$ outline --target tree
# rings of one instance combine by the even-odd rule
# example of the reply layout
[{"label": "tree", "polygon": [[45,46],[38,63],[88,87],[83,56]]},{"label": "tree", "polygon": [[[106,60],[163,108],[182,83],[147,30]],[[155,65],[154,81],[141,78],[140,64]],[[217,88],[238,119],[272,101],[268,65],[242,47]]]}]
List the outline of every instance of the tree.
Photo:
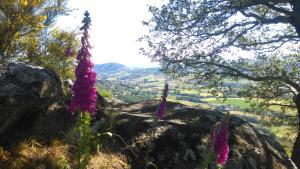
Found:
[{"label": "tree", "polygon": [[[30,46],[32,46],[34,42],[38,43],[36,44],[42,46],[40,50],[38,55],[36,55],[30,62],[52,70],[56,72],[56,74],[60,77],[62,82],[68,79],[74,80],[75,78],[74,74],[75,70],[76,63],[76,53],[80,48],[80,43],[77,37],[78,33],[74,31],[70,31],[54,29],[47,34],[44,34],[41,39],[37,42],[31,39],[27,39],[32,43],[24,43],[29,45],[24,48],[24,51],[29,54],[26,55],[29,56],[31,55],[28,53],[37,53]],[[66,94],[71,92],[68,84],[63,83],[64,90]],[[69,48],[69,56],[66,55],[66,52]]]},{"label": "tree", "polygon": [[[24,45],[24,39],[27,40],[32,38],[34,44],[38,43],[38,38],[40,34],[42,34],[45,29],[51,26],[54,22],[56,17],[61,14],[64,14],[68,11],[65,6],[65,0],[1,0],[0,3],[1,16],[6,16],[1,18],[0,27],[0,61],[2,61],[14,59],[19,56],[25,56],[22,50]],[[39,48],[39,45],[31,45],[31,47]],[[25,57],[33,57],[36,55],[32,54]],[[35,49],[34,51],[40,51]]]},{"label": "tree", "polygon": [[[266,109],[274,105],[281,107],[283,111],[281,114],[275,113],[270,115],[273,119],[280,120],[284,120],[298,127],[298,133],[293,148],[292,155],[292,159],[299,168],[300,166],[300,129],[299,125],[300,113],[300,56],[299,52],[300,30],[300,1],[296,0],[170,0],[168,3],[160,7],[151,6],[149,10],[153,15],[152,19],[144,23],[149,27],[150,33],[141,39],[147,43],[147,47],[142,49],[145,55],[151,56],[153,60],[160,62],[165,70],[169,73],[180,76],[193,75],[194,79],[199,83],[205,82],[217,93],[224,97],[229,93],[234,91],[241,97],[246,97],[257,102],[255,106]],[[224,81],[227,79],[232,79],[238,81],[242,79],[247,79],[252,82],[241,88],[224,87]]]},{"label": "tree", "polygon": [[[57,16],[67,14],[69,10],[65,8],[65,3],[67,0],[13,0],[4,0],[0,2],[0,20],[1,18],[0,27],[0,61],[16,60],[44,67],[55,71],[62,81],[66,79],[75,79],[73,74],[76,62],[75,54],[79,47],[79,41],[76,37],[77,33],[74,31],[70,31],[60,30],[56,28],[52,29]],[[70,47],[72,48],[72,56],[66,57],[65,51]],[[70,92],[68,86],[64,85],[64,89],[65,93]]]}]

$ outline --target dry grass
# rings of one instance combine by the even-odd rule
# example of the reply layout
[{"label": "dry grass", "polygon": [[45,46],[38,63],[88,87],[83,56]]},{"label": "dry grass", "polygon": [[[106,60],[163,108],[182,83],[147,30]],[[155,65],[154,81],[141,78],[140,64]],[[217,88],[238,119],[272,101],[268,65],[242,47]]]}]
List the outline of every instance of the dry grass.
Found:
[{"label": "dry grass", "polygon": [[130,166],[126,160],[126,159],[124,156],[107,153],[99,152],[94,155],[93,155],[87,168],[90,169],[130,169]]},{"label": "dry grass", "polygon": [[[57,140],[52,141],[51,146],[46,146],[33,139],[29,139],[31,140],[26,140],[17,145],[18,146],[13,147],[11,151],[7,151],[0,147],[0,168],[7,169],[68,169],[75,168],[74,162],[72,159],[72,155],[69,150],[70,146]],[[88,169],[129,169],[130,167],[125,157],[117,155],[110,153],[96,152],[92,157],[88,166]]]},{"label": "dry grass", "polygon": [[13,150],[9,152],[2,149],[0,153],[0,168],[15,169],[38,168],[42,169],[43,168],[66,168],[62,166],[64,162],[67,162],[68,158],[68,146],[58,141],[53,141],[52,146],[44,146],[35,140],[33,139],[24,141],[11,149]]}]

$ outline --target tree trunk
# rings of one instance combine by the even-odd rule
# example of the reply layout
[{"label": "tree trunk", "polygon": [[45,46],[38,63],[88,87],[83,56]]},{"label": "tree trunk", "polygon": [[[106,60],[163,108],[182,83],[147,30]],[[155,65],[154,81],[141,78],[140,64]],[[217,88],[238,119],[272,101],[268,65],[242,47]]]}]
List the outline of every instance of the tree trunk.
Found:
[{"label": "tree trunk", "polygon": [[[300,168],[300,124],[298,124],[298,132],[296,140],[294,144],[292,152],[292,156],[291,158],[298,168]],[[294,101],[296,105],[297,109],[298,116],[298,120],[300,123],[300,92],[296,97]]]}]

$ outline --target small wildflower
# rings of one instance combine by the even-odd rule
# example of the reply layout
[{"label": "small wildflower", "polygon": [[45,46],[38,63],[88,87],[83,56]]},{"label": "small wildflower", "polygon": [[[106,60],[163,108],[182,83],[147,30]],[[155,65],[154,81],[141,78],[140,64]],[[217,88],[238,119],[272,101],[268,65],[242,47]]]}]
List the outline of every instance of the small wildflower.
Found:
[{"label": "small wildflower", "polygon": [[158,119],[162,119],[164,115],[164,113],[167,107],[166,102],[167,104],[167,101],[165,97],[163,97],[159,107],[159,109],[157,113],[157,117]]},{"label": "small wildflower", "polygon": [[72,50],[70,45],[65,52],[65,54],[67,57],[71,57],[72,53]]}]

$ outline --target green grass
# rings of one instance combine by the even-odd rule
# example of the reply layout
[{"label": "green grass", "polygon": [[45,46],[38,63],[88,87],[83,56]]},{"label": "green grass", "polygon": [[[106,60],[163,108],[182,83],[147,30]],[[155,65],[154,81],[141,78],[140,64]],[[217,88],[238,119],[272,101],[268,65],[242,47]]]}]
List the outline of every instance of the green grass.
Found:
[{"label": "green grass", "polygon": [[221,99],[219,100],[216,98],[207,98],[202,100],[205,101],[209,103],[222,104],[230,105],[235,106],[237,106],[243,109],[248,108],[250,108],[250,103],[246,102],[246,100],[242,98],[227,98],[225,101]]},{"label": "green grass", "polygon": [[209,93],[203,92],[202,92],[201,91],[200,96],[205,97],[213,96]]},{"label": "green grass", "polygon": [[192,95],[196,95],[199,96],[199,95],[203,97],[213,96],[207,91],[209,90],[205,89],[188,89],[184,88],[186,89],[177,89],[177,92],[178,90],[180,94],[186,94],[191,95],[192,98]]},{"label": "green grass", "polygon": [[99,93],[102,97],[111,98],[112,98],[112,92],[110,90],[106,90],[102,87],[99,85],[97,85],[96,88]]},{"label": "green grass", "polygon": [[250,83],[250,81],[245,79],[240,79],[237,81],[229,79],[224,79],[226,80],[222,80],[226,83],[233,83],[246,84]]},{"label": "green grass", "polygon": [[197,106],[195,107],[199,106],[199,103],[189,102],[191,101],[178,100],[170,98],[168,98],[169,103],[170,102],[174,102],[183,104],[189,106]]},{"label": "green grass", "polygon": [[187,106],[199,107],[205,109],[210,109],[214,108],[210,106],[211,105],[201,103],[197,103],[183,100],[178,100],[174,98],[176,97],[172,97],[168,96],[168,101],[171,102],[179,103]]},{"label": "green grass", "polygon": [[189,89],[183,89],[185,90],[180,90],[180,93],[183,94],[194,94],[198,95],[199,91],[195,89],[191,89],[187,90]]},{"label": "green grass", "polygon": [[176,100],[176,96],[170,95],[168,96],[168,100],[172,100],[175,101]]},{"label": "green grass", "polygon": [[[250,108],[251,107],[250,105],[251,103],[246,101],[246,99],[244,98],[228,98],[224,101],[223,99],[219,99],[219,100],[216,98],[207,98],[202,100],[205,101],[209,103],[222,104],[236,106],[240,107],[242,109]],[[280,106],[274,105],[276,106],[269,106],[270,110],[280,112],[282,111]],[[259,102],[259,100],[255,101],[258,102]]]}]

